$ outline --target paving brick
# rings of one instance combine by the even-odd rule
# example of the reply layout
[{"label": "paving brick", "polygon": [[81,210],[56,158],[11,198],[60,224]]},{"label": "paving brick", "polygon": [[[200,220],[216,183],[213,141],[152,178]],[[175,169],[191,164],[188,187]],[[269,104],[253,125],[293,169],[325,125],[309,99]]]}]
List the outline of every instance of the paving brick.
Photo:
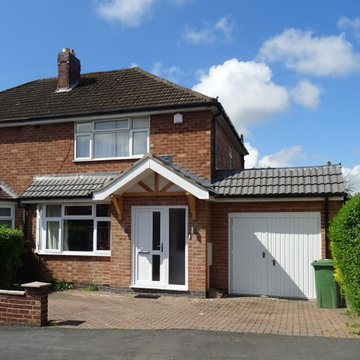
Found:
[{"label": "paving brick", "polygon": [[88,328],[99,329],[109,328],[132,329],[188,329],[289,335],[331,337],[346,338],[357,337],[348,325],[353,320],[345,314],[345,309],[318,309],[314,301],[306,301],[290,300],[260,297],[233,297],[221,299],[207,299],[180,297],[161,296],[157,298],[140,298],[133,294],[119,294],[100,292],[89,292],[77,290],[49,294],[49,319],[51,324],[67,328]]}]

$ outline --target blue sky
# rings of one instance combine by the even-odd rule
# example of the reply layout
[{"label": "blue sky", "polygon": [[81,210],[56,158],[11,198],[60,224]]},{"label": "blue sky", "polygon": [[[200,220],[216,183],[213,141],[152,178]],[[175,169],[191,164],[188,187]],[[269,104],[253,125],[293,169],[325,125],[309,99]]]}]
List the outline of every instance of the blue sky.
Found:
[{"label": "blue sky", "polygon": [[244,133],[247,146],[251,154],[246,160],[247,167],[323,165],[328,162],[341,163],[355,190],[360,190],[360,109],[359,105],[360,83],[360,2],[353,0],[301,0],[226,0],[222,1],[198,0],[71,0],[54,1],[2,0],[0,4],[1,59],[0,64],[0,91],[28,81],[57,75],[56,57],[63,47],[73,48],[81,61],[82,73],[118,69],[137,66],[185,86],[219,98],[240,133]]}]

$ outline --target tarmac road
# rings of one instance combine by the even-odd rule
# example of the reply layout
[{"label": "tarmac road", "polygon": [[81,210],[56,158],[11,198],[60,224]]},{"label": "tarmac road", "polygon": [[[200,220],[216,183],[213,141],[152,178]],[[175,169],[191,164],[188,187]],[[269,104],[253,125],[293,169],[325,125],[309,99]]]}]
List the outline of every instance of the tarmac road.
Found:
[{"label": "tarmac road", "polygon": [[360,360],[360,339],[348,339],[267,335],[185,330],[136,330],[132,331],[124,330],[98,330],[47,328],[30,328],[0,327],[0,360],[14,359],[18,360],[59,359],[80,360],[107,359],[154,359],[158,360],[167,359],[245,359],[249,360],[260,359],[308,360],[313,359]]}]

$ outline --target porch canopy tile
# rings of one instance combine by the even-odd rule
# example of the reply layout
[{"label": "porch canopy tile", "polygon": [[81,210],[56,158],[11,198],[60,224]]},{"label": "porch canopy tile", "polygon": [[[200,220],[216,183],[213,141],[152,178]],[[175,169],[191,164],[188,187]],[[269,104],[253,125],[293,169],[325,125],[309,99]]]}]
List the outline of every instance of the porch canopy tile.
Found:
[{"label": "porch canopy tile", "polygon": [[21,200],[42,199],[56,199],[87,198],[91,198],[93,191],[100,187],[119,174],[119,172],[115,173],[88,173],[52,175],[43,175],[35,176],[33,180],[21,196]]}]

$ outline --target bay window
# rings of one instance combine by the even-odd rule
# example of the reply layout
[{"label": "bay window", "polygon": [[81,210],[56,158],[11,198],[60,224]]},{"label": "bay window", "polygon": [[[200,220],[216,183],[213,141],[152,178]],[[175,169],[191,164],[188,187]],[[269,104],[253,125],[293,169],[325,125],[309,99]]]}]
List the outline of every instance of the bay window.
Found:
[{"label": "bay window", "polygon": [[47,204],[39,207],[39,219],[40,226],[38,248],[39,253],[57,254],[92,255],[90,254],[106,255],[110,255],[110,205],[106,204],[86,205],[70,205]]},{"label": "bay window", "polygon": [[122,158],[140,157],[149,151],[149,134],[150,118],[134,118],[103,121],[97,121],[75,124],[75,160],[117,159]]}]

